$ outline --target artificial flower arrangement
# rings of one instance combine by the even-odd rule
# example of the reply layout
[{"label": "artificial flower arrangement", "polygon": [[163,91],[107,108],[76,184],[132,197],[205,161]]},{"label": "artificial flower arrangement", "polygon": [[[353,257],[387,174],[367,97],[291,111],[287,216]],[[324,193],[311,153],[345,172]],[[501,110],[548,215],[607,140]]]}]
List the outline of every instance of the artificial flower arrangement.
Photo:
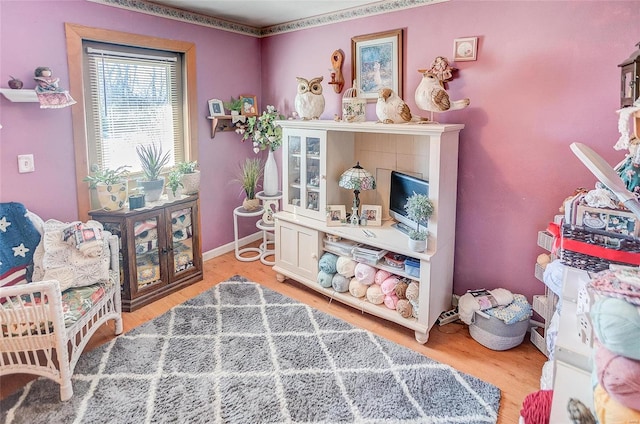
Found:
[{"label": "artificial flower arrangement", "polygon": [[266,111],[263,111],[261,115],[248,117],[245,123],[240,122],[236,123],[237,128],[236,133],[242,135],[242,142],[250,138],[253,140],[253,149],[256,154],[260,151],[268,148],[272,151],[278,150],[282,143],[282,128],[275,124],[275,120],[284,119],[284,115],[278,113],[274,106],[268,105]]}]

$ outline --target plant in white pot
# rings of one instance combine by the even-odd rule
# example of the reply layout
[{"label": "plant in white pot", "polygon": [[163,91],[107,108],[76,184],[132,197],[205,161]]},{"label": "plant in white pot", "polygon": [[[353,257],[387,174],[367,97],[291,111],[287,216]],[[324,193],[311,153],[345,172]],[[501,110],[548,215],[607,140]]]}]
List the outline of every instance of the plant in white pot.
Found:
[{"label": "plant in white pot", "polygon": [[164,189],[164,178],[159,177],[164,166],[168,165],[170,158],[170,152],[163,154],[162,147],[154,144],[148,145],[139,145],[135,147],[139,158],[144,175],[144,179],[138,181],[138,185],[143,187],[146,201],[153,202],[159,199]]},{"label": "plant in white pot", "polygon": [[244,163],[240,164],[239,167],[237,177],[235,181],[239,182],[246,197],[243,202],[243,209],[250,211],[260,208],[260,201],[255,196],[257,192],[259,179],[263,170],[263,164],[259,158],[246,158]]},{"label": "plant in white pot", "polygon": [[182,180],[183,174],[179,168],[173,168],[169,173],[166,180],[167,190],[167,195],[169,200],[173,200],[179,198],[182,194],[182,190],[183,184]]},{"label": "plant in white pot", "polygon": [[96,190],[98,197],[98,201],[104,210],[113,211],[122,209],[126,203],[128,187],[128,166],[121,166],[115,169],[100,169],[96,163],[91,166],[91,174],[84,178],[84,181],[89,183],[89,187]]},{"label": "plant in white pot", "polygon": [[[412,229],[409,233],[409,248],[414,251],[421,252],[425,250],[427,245],[427,238],[428,234],[426,229],[427,223],[434,211],[434,206],[430,199],[425,194],[418,194],[414,192],[412,195],[407,198],[407,201],[404,207],[407,212],[408,218],[415,222],[416,222],[416,230]],[[419,228],[421,224],[425,227],[424,229]]]},{"label": "plant in white pot", "polygon": [[200,184],[200,171],[197,169],[198,165],[197,161],[185,161],[177,164],[176,167],[182,174],[181,180],[183,187],[183,194],[190,195],[198,193]]}]

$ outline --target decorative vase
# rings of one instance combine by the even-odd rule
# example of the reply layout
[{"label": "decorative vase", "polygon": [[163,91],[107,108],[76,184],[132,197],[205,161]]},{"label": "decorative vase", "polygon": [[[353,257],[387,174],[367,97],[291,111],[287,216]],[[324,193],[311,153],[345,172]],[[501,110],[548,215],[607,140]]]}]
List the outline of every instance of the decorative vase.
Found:
[{"label": "decorative vase", "polygon": [[244,209],[248,211],[252,211],[258,209],[260,206],[260,200],[256,198],[252,199],[245,198],[242,205]]},{"label": "decorative vase", "polygon": [[200,184],[200,170],[196,170],[192,173],[184,174],[181,179],[183,185],[182,192],[183,194],[190,195],[198,193]]},{"label": "decorative vase", "polygon": [[427,240],[419,240],[409,239],[409,245],[408,247],[413,251],[418,252],[422,252],[426,250],[427,242]]},{"label": "decorative vase", "polygon": [[273,151],[269,150],[267,159],[265,163],[264,170],[263,187],[263,191],[264,195],[269,196],[274,196],[278,194],[278,171],[277,164],[273,155]]},{"label": "decorative vase", "polygon": [[159,200],[163,192],[164,188],[164,178],[160,178],[160,179],[152,181],[146,181],[138,180],[138,186],[140,186],[144,189],[145,199],[148,202],[154,202]]},{"label": "decorative vase", "polygon": [[115,211],[123,209],[124,206],[127,199],[127,188],[128,184],[125,180],[124,182],[113,184],[98,183],[96,187],[99,203],[104,210],[111,211]]}]

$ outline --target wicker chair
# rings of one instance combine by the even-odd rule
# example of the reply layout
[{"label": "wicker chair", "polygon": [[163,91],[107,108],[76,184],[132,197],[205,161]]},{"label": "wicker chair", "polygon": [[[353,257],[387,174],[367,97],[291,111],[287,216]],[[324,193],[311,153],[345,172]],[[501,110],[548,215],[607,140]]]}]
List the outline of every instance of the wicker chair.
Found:
[{"label": "wicker chair", "polygon": [[52,379],[60,385],[60,395],[62,402],[70,399],[73,394],[71,378],[76,364],[89,340],[99,327],[112,318],[115,322],[115,335],[121,334],[123,330],[121,307],[118,248],[118,238],[105,232],[109,242],[110,258],[110,284],[99,284],[93,295],[93,305],[75,322],[65,322],[63,299],[74,295],[73,290],[83,289],[68,289],[63,296],[58,281],[52,280],[0,288],[0,369],[0,376],[9,374],[20,373],[34,374]]}]

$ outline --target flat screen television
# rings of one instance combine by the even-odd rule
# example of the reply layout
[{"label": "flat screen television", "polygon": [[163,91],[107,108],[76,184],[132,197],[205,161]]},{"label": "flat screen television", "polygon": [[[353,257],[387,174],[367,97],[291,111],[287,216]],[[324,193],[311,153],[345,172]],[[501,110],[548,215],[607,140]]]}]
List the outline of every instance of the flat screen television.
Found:
[{"label": "flat screen television", "polygon": [[414,192],[420,194],[424,194],[428,196],[429,192],[429,185],[428,181],[406,174],[392,170],[390,182],[390,192],[389,211],[390,217],[399,222],[393,226],[404,232],[408,232],[409,229],[416,229],[416,223],[408,218],[406,210],[404,208],[407,198],[411,196]]}]

